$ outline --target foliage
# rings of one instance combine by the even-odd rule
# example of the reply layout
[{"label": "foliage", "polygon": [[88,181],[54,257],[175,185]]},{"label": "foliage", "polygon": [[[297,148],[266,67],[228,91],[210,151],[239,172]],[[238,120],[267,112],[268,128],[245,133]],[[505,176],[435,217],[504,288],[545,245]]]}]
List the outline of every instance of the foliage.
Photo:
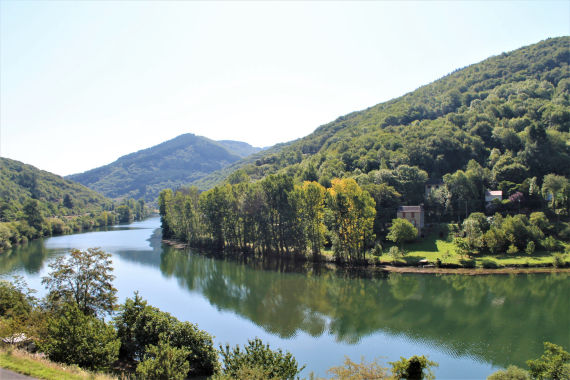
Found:
[{"label": "foliage", "polygon": [[511,364],[506,370],[500,370],[495,372],[486,378],[488,380],[530,380],[530,374],[525,370]]},{"label": "foliage", "polygon": [[262,368],[268,376],[267,378],[290,379],[294,379],[304,368],[304,366],[300,367],[294,357],[289,353],[284,353],[279,349],[275,351],[271,350],[269,346],[265,344],[258,338],[253,340],[249,340],[247,345],[242,350],[239,345],[231,349],[229,345],[220,348],[223,361],[223,373],[236,379],[239,371],[245,368]]},{"label": "foliage", "polygon": [[[64,179],[60,177],[14,160],[0,158],[0,227],[0,251],[41,236],[49,236],[89,230],[97,227],[111,225],[118,221],[118,213],[115,206],[120,207],[101,195],[79,184]],[[129,209],[132,216],[135,220],[140,220],[148,215],[149,211],[142,200],[125,199],[122,204]]]},{"label": "foliage", "polygon": [[46,334],[40,348],[48,355],[51,360],[68,364],[76,364],[82,367],[94,369],[108,368],[117,360],[119,351],[120,342],[113,327],[92,315],[85,314],[76,303],[65,303],[49,320]]},{"label": "foliage", "polygon": [[429,360],[424,356],[419,356],[415,355],[407,359],[401,356],[399,361],[389,363],[392,367],[392,373],[395,379],[405,379],[409,380],[416,379],[435,379],[430,367],[438,367],[437,363]]},{"label": "foliage", "polygon": [[374,238],[373,231],[373,225],[375,213],[375,203],[372,197],[365,191],[352,179],[333,179],[331,188],[328,190],[327,205],[332,215],[331,229],[334,237],[333,246],[337,258],[345,260],[354,260],[363,259],[366,246],[372,242]]},{"label": "foliage", "polygon": [[412,241],[416,239],[418,234],[418,230],[406,219],[401,218],[397,218],[392,220],[392,225],[389,229],[389,233],[387,234],[386,238],[401,246],[406,242]]},{"label": "foliage", "polygon": [[544,353],[540,358],[533,360],[528,360],[527,363],[530,369],[531,376],[536,379],[546,379],[561,380],[570,378],[570,354],[562,348],[564,347],[548,342],[544,342]]},{"label": "foliage", "polygon": [[540,207],[543,198],[540,190],[544,176],[551,174],[567,178],[570,174],[570,152],[567,144],[570,125],[568,36],[547,40],[487,59],[454,72],[403,96],[341,117],[316,129],[312,134],[289,143],[280,145],[235,164],[225,172],[216,173],[196,183],[199,187],[218,182],[234,170],[242,169],[255,181],[270,174],[287,173],[304,180],[308,174],[312,181],[318,175],[318,182],[326,186],[332,178],[355,177],[362,186],[365,182],[393,186],[403,197],[404,202],[418,202],[423,192],[424,173],[431,179],[447,178],[445,191],[440,191],[438,202],[431,203],[430,211],[447,218],[467,217],[471,212],[484,211],[484,188],[504,190],[503,200],[517,192],[522,193],[520,207]]},{"label": "foliage", "polygon": [[116,309],[117,291],[112,284],[113,279],[111,255],[96,248],[90,248],[83,251],[74,248],[68,256],[61,256],[48,266],[53,270],[42,281],[49,291],[48,298],[54,307],[61,303],[76,303],[78,308],[84,313],[90,315],[98,315],[104,313],[111,313]]},{"label": "foliage", "polygon": [[189,372],[190,368],[187,358],[190,353],[187,349],[172,347],[167,343],[160,341],[157,346],[151,345],[147,348],[144,360],[137,365],[136,371],[137,375],[144,379],[167,380],[182,380],[186,378],[186,374]]},{"label": "foliage", "polygon": [[119,312],[114,321],[121,344],[120,351],[120,357],[125,360],[143,360],[151,346],[159,346],[161,342],[177,349],[184,349],[187,353],[186,360],[189,364],[192,375],[211,375],[218,370],[217,354],[210,335],[204,331],[198,329],[196,325],[180,321],[169,314],[147,304],[139,295],[135,294],[134,298],[128,298],[120,308]]},{"label": "foliage", "polygon": [[380,364],[378,359],[377,359],[369,363],[367,363],[362,356],[360,363],[353,362],[349,357],[345,357],[344,366],[332,367],[326,371],[334,376],[332,379],[347,380],[360,380],[377,379],[379,380],[387,378],[387,370]]}]

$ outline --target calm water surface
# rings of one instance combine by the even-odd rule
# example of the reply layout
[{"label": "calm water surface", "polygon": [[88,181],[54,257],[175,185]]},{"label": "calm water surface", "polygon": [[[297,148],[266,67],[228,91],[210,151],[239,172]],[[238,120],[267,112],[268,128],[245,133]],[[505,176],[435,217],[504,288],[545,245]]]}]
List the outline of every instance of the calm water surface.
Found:
[{"label": "calm water surface", "polygon": [[0,256],[0,272],[3,276],[20,275],[42,295],[41,277],[49,272],[48,264],[71,248],[99,247],[112,254],[120,302],[137,291],[151,304],[171,313],[180,319],[196,323],[215,337],[215,343],[243,344],[257,336],[275,348],[291,351],[300,363],[308,365],[302,374],[307,377],[311,371],[323,377],[329,367],[342,364],[345,354],[357,362],[362,355],[368,360],[379,357],[386,362],[422,353],[441,365],[435,371],[438,379],[482,379],[499,368],[514,364],[524,367],[526,359],[539,357],[543,350],[542,341],[548,341],[570,347],[570,283],[568,275],[447,276],[355,273],[314,268],[301,269],[282,263],[264,263],[246,264],[212,258],[161,245],[158,217],[146,221],[102,231],[37,240]]}]

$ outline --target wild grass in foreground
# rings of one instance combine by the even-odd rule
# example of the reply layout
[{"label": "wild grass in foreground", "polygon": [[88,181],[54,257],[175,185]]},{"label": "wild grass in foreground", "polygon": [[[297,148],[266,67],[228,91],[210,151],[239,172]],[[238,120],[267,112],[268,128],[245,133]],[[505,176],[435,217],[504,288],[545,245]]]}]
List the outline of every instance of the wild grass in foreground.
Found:
[{"label": "wild grass in foreground", "polygon": [[22,374],[41,379],[52,380],[82,380],[86,379],[93,380],[115,380],[118,378],[105,374],[99,374],[80,369],[79,367],[64,365],[52,362],[38,355],[29,353],[25,351],[3,347],[0,351],[0,367],[14,371]]}]

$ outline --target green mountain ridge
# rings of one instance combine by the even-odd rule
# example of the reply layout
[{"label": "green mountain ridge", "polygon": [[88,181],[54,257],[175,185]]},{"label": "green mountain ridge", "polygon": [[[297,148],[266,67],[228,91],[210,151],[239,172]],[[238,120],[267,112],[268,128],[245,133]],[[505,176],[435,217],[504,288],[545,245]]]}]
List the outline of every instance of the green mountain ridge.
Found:
[{"label": "green mountain ridge", "polygon": [[148,202],[155,202],[159,192],[164,188],[175,188],[192,182],[260,150],[246,143],[228,140],[216,141],[192,134],[184,134],[152,147],[135,152],[121,157],[113,163],[78,174],[70,175],[65,178],[78,182],[111,198],[120,199],[125,197],[142,198]]},{"label": "green mountain ridge", "polygon": [[[3,221],[16,220],[16,215],[23,204],[30,199],[38,199],[43,205],[45,216],[54,216],[73,212],[74,210],[81,213],[98,212],[112,208],[112,201],[100,194],[78,183],[63,178],[57,175],[18,161],[6,158],[0,158],[0,196],[2,206],[0,215]],[[70,198],[71,209],[61,212],[63,205],[65,196]]]},{"label": "green mountain ridge", "polygon": [[334,177],[356,177],[383,169],[395,169],[401,165],[415,166],[426,171],[430,178],[442,178],[444,174],[464,170],[471,159],[495,172],[497,183],[504,181],[520,183],[521,176],[542,178],[547,172],[566,176],[570,174],[569,128],[570,124],[570,37],[566,36],[546,40],[508,53],[504,53],[458,70],[418,89],[395,99],[339,117],[334,121],[319,127],[310,135],[256,154],[193,182],[199,189],[207,189],[223,182],[232,171],[243,169],[253,179],[260,179],[272,173],[284,173],[302,179],[317,180],[324,184]]}]

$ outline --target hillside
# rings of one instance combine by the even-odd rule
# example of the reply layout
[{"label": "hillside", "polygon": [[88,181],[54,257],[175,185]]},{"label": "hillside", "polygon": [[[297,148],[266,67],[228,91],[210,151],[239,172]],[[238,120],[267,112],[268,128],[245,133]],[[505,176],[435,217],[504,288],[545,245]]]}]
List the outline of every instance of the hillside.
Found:
[{"label": "hillside", "polygon": [[[70,181],[51,173],[17,161],[5,158],[0,158],[0,194],[1,204],[0,215],[1,221],[9,221],[18,219],[17,215],[27,200],[36,199],[40,202],[44,216],[52,216],[82,213],[98,212],[112,208],[112,201],[98,193],[80,184]],[[64,205],[64,197],[68,200]]]},{"label": "hillside", "polygon": [[[358,177],[366,174],[377,175],[379,169],[395,170],[402,165],[416,166],[427,172],[428,178],[441,178],[446,174],[465,168],[471,159],[492,172],[496,186],[505,181],[520,184],[524,178],[537,177],[540,182],[545,173],[553,173],[568,177],[570,170],[569,132],[570,124],[570,80],[569,76],[570,36],[546,40],[530,46],[496,56],[459,70],[403,96],[361,111],[351,113],[318,128],[312,134],[282,146],[258,153],[255,159],[243,160],[232,165],[233,170],[242,168],[255,180],[270,174],[280,172],[295,176],[299,179],[313,179],[327,185],[333,177]],[[202,178],[194,184],[201,188],[206,188],[222,182],[231,172],[227,169]]]},{"label": "hillside", "polygon": [[232,141],[223,141],[217,142],[203,137],[190,134],[184,134],[175,138],[149,148],[121,157],[113,163],[78,174],[71,175],[65,178],[78,182],[111,198],[122,198],[126,197],[141,198],[148,202],[156,201],[159,191],[165,188],[176,188],[201,178],[210,173],[225,167],[234,162],[260,150],[242,142]]},{"label": "hillside", "polygon": [[94,228],[120,223],[126,223],[146,217],[150,211],[143,201],[136,201],[132,199],[125,199],[119,204],[84,186],[18,161],[0,157],[0,252],[20,243],[43,236],[58,235],[90,230]]}]

